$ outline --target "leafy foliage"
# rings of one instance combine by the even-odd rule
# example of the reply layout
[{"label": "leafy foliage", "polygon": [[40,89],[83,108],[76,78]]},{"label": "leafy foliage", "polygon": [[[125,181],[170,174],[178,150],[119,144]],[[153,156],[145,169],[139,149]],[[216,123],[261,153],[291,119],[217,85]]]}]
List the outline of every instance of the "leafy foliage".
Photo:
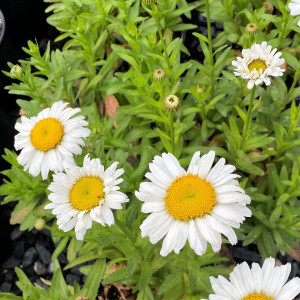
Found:
[{"label": "leafy foliage", "polygon": [[[86,152],[98,158],[108,167],[115,160],[125,169],[124,180],[120,188],[129,195],[130,201],[127,207],[116,213],[117,226],[103,227],[96,223],[87,233],[84,242],[77,241],[73,232],[61,232],[53,221],[51,228],[53,240],[58,244],[53,256],[55,271],[49,292],[33,286],[20,269],[16,270],[24,299],[75,299],[78,294],[95,299],[99,284],[117,283],[131,286],[138,299],[182,299],[183,295],[188,299],[206,297],[210,291],[209,276],[226,275],[231,271],[220,263],[225,259],[209,250],[200,258],[187,246],[179,255],[171,254],[163,259],[159,254],[159,245],[152,245],[147,238],[141,239],[139,227],[144,217],[140,212],[140,204],[134,194],[143,178],[153,157],[171,151],[185,168],[193,153],[199,150],[203,153],[213,150],[236,167],[242,178],[241,185],[252,200],[250,207],[253,214],[236,233],[245,246],[255,242],[262,257],[276,256],[277,250],[284,254],[299,240],[300,212],[299,200],[300,190],[299,130],[300,112],[299,101],[300,89],[297,85],[300,76],[299,59],[299,30],[296,19],[287,12],[284,0],[269,1],[276,9],[276,15],[269,12],[261,0],[246,1],[240,0],[211,1],[207,7],[203,1],[188,3],[184,0],[158,0],[157,4],[146,5],[140,1],[52,0],[45,0],[50,3],[48,22],[62,32],[56,40],[65,42],[62,50],[51,50],[49,45],[43,54],[37,45],[30,41],[24,50],[30,59],[20,61],[21,73],[13,76],[20,81],[7,87],[10,93],[21,96],[18,102],[22,114],[30,117],[62,98],[73,106],[80,106],[92,132],[87,139],[81,156],[75,158],[80,165]],[[34,178],[23,170],[16,160],[16,154],[8,150],[4,158],[12,164],[12,169],[2,172],[8,179],[0,188],[0,194],[7,196],[2,204],[17,200],[11,222],[20,223],[22,230],[31,230],[37,218],[42,217],[51,223],[53,216],[42,209],[47,202],[47,188],[51,180],[41,181],[40,177]],[[258,86],[255,91],[253,108],[249,107],[251,92],[245,89],[245,81],[234,76],[231,64],[241,49],[265,40],[280,51],[287,62],[285,76],[274,79],[270,87]],[[205,15],[225,26],[215,40],[195,32],[204,55],[203,63],[193,59],[182,63],[181,53],[190,54],[180,38],[173,38],[174,32],[196,28],[194,24],[183,24],[180,16],[191,17],[191,10],[206,8]],[[55,257],[67,247],[68,269],[85,262],[93,263],[80,268],[88,277],[82,290],[75,284],[73,288],[66,285]],[[163,105],[163,98],[174,93],[181,99],[181,105],[177,112],[168,112]],[[103,111],[112,95],[120,106],[115,112],[116,118]],[[244,30],[249,22],[257,23],[259,30],[251,35]],[[163,69],[167,75],[162,81],[154,80],[153,71]],[[9,294],[0,294],[4,299],[22,299]],[[251,109],[252,123],[247,125],[247,112]]]}]

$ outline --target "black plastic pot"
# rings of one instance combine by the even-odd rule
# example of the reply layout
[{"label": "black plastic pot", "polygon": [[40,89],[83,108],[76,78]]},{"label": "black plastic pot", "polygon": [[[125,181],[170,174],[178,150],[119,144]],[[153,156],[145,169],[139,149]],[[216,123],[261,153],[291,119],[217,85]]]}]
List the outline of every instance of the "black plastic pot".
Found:
[{"label": "black plastic pot", "polygon": [[3,14],[1,10],[0,8],[0,46],[3,39],[5,32],[5,19]]}]

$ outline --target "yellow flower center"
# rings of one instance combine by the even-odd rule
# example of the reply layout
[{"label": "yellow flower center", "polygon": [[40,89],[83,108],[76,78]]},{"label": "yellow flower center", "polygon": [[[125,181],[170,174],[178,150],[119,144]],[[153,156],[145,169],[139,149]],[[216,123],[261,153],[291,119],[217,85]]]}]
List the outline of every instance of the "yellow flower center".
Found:
[{"label": "yellow flower center", "polygon": [[266,70],[267,66],[264,60],[260,59],[255,59],[257,60],[253,60],[248,66],[249,71],[252,72],[255,68],[258,72],[261,68],[262,72],[264,72]]},{"label": "yellow flower center", "polygon": [[104,186],[102,180],[97,177],[86,176],[79,179],[73,186],[70,192],[69,197],[71,203],[74,208],[78,210],[83,211],[87,210],[89,211],[93,208],[99,205],[100,200],[102,200],[104,196]]},{"label": "yellow flower center", "polygon": [[188,174],[188,175],[176,179],[167,190],[167,194],[164,199],[166,204],[167,210],[174,218],[179,220],[186,221],[197,217],[201,217],[205,214],[209,214],[213,206],[217,203],[215,199],[216,194],[211,184],[204,179],[200,179],[197,175]]},{"label": "yellow flower center", "polygon": [[247,296],[241,299],[242,300],[274,300],[274,298],[273,297],[269,297],[263,294],[252,293]]},{"label": "yellow flower center", "polygon": [[53,118],[47,118],[37,122],[33,128],[30,133],[30,140],[32,145],[37,149],[41,151],[45,151],[45,152],[57,146],[61,140],[63,136],[63,131],[64,129],[61,123],[57,119]]}]

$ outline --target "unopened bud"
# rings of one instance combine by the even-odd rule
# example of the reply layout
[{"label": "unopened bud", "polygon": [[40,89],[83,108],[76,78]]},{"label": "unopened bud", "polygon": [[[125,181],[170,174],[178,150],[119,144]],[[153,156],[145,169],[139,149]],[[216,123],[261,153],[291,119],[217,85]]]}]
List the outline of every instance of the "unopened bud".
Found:
[{"label": "unopened bud", "polygon": [[258,27],[257,24],[253,23],[249,23],[248,25],[247,23],[246,30],[249,34],[253,34],[257,32],[258,31]]},{"label": "unopened bud", "polygon": [[22,73],[22,70],[21,66],[17,65],[15,65],[11,68],[10,73],[11,77],[14,78],[18,78],[20,77]]},{"label": "unopened bud", "polygon": [[165,71],[162,69],[158,69],[154,71],[153,75],[153,79],[158,81],[162,81],[165,77]]},{"label": "unopened bud", "polygon": [[143,4],[144,3],[148,5],[150,5],[152,2],[153,4],[156,3],[156,0],[143,0]]},{"label": "unopened bud", "polygon": [[196,92],[197,90],[197,93],[200,93],[198,94],[202,93],[203,89],[202,91],[202,88],[198,87],[200,88],[197,88]]},{"label": "unopened bud", "polygon": [[89,142],[85,144],[87,151],[90,153],[94,151],[94,148],[93,143]]},{"label": "unopened bud", "polygon": [[265,12],[268,14],[272,14],[274,9],[273,3],[272,5],[270,2],[263,2],[263,4],[266,10]]},{"label": "unopened bud", "polygon": [[27,114],[27,111],[25,109],[21,108],[19,111],[19,115],[22,116]]},{"label": "unopened bud", "polygon": [[35,225],[35,229],[39,230],[39,231],[43,229],[45,225],[45,220],[42,218],[38,218],[36,221],[34,227]]},{"label": "unopened bud", "polygon": [[168,95],[163,101],[163,103],[165,107],[168,111],[177,111],[180,106],[180,99],[175,95]]}]

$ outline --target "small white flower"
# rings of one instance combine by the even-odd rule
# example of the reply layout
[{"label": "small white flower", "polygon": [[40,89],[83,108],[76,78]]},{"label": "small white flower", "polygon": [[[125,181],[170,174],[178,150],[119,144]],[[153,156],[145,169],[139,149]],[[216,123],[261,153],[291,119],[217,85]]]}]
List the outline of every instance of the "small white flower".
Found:
[{"label": "small white flower", "polygon": [[222,276],[218,276],[218,278],[210,277],[211,284],[215,294],[211,294],[209,297],[210,300],[291,300],[300,293],[300,278],[294,278],[287,283],[286,282],[289,276],[291,269],[291,264],[283,265],[279,267],[275,267],[275,258],[267,258],[261,268],[256,262],[252,264],[251,270],[246,262],[244,262],[236,266],[231,273],[228,281]]},{"label": "small white flower", "polygon": [[76,239],[83,240],[86,230],[92,227],[92,221],[96,221],[103,226],[106,224],[110,226],[114,223],[114,217],[111,209],[122,209],[121,203],[129,202],[127,196],[123,193],[119,191],[119,185],[124,179],[119,178],[124,172],[123,168],[116,170],[118,162],[114,162],[106,171],[99,159],[91,159],[86,155],[83,163],[83,167],[73,166],[67,169],[66,173],[58,173],[53,175],[53,181],[48,188],[51,192],[48,198],[53,202],[45,206],[45,209],[53,209],[51,213],[57,216],[57,223],[60,229],[66,232],[75,227]]},{"label": "small white flower", "polygon": [[235,72],[234,71],[235,76],[241,76],[241,78],[249,80],[247,85],[248,89],[252,89],[254,85],[258,85],[264,82],[267,86],[271,84],[269,76],[282,76],[285,70],[279,67],[286,61],[282,58],[280,58],[281,52],[276,53],[276,48],[272,50],[272,47],[264,41],[260,44],[253,44],[250,49],[242,49],[242,58],[237,56],[237,61],[233,61],[232,65],[236,67]]},{"label": "small white flower", "polygon": [[234,173],[235,167],[231,165],[225,165],[225,159],[221,158],[212,169],[215,155],[215,151],[211,151],[200,158],[200,151],[194,154],[187,171],[182,168],[176,158],[171,154],[162,153],[162,157],[155,156],[153,162],[149,164],[150,172],[145,175],[151,182],[142,182],[139,190],[135,193],[137,198],[143,202],[142,212],[151,214],[144,221],[140,227],[142,233],[142,237],[149,236],[150,242],[154,244],[164,238],[160,255],[165,256],[172,252],[178,253],[184,246],[187,240],[196,254],[201,255],[206,252],[207,242],[211,244],[214,251],[219,251],[221,247],[221,233],[225,235],[231,244],[236,244],[237,238],[232,228],[239,228],[245,217],[251,217],[251,212],[245,205],[250,203],[250,199],[234,178],[241,177]]},{"label": "small white flower", "polygon": [[[288,5],[289,8],[291,12],[289,13],[292,15],[300,15],[300,0],[291,0],[289,4]],[[298,25],[300,28],[300,22],[299,20]]]},{"label": "small white flower", "polygon": [[65,108],[68,104],[60,101],[53,104],[51,108],[46,108],[37,115],[39,116],[28,118],[22,115],[20,123],[16,123],[15,128],[19,132],[15,137],[15,150],[22,150],[17,159],[18,161],[31,175],[36,176],[41,173],[43,180],[47,179],[49,171],[62,171],[66,166],[74,165],[73,154],[81,154],[82,150],[80,146],[84,145],[83,138],[90,136],[91,131],[83,127],[88,125],[83,116],[77,116],[72,118],[72,116],[80,112],[80,108]]}]

